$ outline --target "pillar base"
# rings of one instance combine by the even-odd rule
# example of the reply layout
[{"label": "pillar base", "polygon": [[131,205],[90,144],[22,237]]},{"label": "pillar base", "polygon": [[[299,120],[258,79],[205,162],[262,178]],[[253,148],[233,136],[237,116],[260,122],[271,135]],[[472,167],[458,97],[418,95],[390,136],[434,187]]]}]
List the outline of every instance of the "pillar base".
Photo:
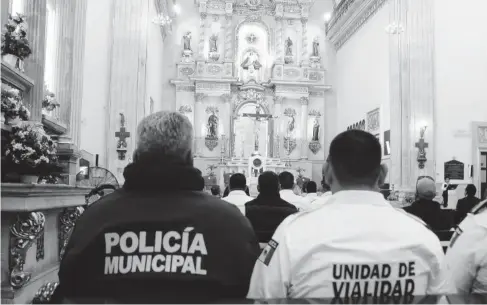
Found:
[{"label": "pillar base", "polygon": [[62,183],[72,186],[76,186],[76,176],[79,171],[79,159],[81,156],[80,152],[77,146],[70,142],[70,138],[65,136],[60,136],[57,149],[58,161],[62,168],[61,179]]}]

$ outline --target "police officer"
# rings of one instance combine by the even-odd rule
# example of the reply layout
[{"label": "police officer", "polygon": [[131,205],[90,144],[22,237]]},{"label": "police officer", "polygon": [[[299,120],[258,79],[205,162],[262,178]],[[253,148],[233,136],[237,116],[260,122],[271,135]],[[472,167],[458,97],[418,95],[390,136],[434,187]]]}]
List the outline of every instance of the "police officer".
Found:
[{"label": "police officer", "polygon": [[477,205],[466,217],[457,228],[451,240],[446,256],[446,261],[447,271],[449,275],[450,293],[462,295],[475,294],[487,294],[487,199]]},{"label": "police officer", "polygon": [[446,291],[446,281],[440,267],[444,258],[443,250],[437,236],[420,221],[393,207],[384,199],[379,190],[387,174],[387,168],[381,165],[381,145],[372,134],[358,130],[351,130],[340,134],[332,141],[327,162],[324,171],[326,183],[330,185],[333,195],[325,204],[313,210],[292,215],[285,219],[261,254],[254,267],[248,298],[333,298],[337,303],[353,299],[358,303],[377,302],[393,302],[409,303],[416,295],[439,294]]},{"label": "police officer", "polygon": [[217,302],[227,298],[244,298],[247,292],[252,269],[259,252],[259,246],[251,224],[236,207],[203,192],[204,180],[200,171],[193,167],[192,151],[193,141],[193,130],[190,122],[185,116],[175,112],[159,112],[150,115],[142,120],[137,129],[137,149],[133,162],[124,169],[125,182],[122,188],[92,204],[77,222],[60,265],[59,275],[60,285],[55,295],[58,302],[71,301],[77,303],[182,303]]}]

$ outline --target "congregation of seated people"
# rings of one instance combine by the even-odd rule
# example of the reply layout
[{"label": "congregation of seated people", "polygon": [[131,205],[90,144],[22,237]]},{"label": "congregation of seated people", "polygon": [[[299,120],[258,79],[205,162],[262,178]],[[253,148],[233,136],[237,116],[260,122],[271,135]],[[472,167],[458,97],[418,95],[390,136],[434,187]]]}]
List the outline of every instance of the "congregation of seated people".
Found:
[{"label": "congregation of seated people", "polygon": [[[200,171],[193,166],[193,127],[185,115],[166,111],[152,114],[141,120],[137,130],[137,147],[132,162],[124,170],[125,183],[122,188],[93,203],[76,223],[60,265],[59,284],[52,299],[55,303],[72,302],[191,303],[234,302],[241,299],[285,299],[326,298],[338,303],[357,298],[363,303],[411,303],[418,296],[439,296],[447,294],[470,295],[476,293],[487,293],[487,201],[480,202],[475,196],[475,187],[467,187],[465,199],[459,201],[455,223],[448,228],[439,219],[440,203],[434,200],[436,195],[435,182],[431,177],[418,178],[416,199],[412,205],[403,209],[393,207],[380,192],[388,171],[381,162],[382,148],[375,136],[364,131],[350,130],[337,135],[331,143],[322,171],[320,187],[313,181],[308,182],[300,195],[295,194],[296,181],[292,173],[286,171],[278,174],[268,171],[258,177],[257,198],[250,197],[247,178],[240,172],[232,175],[221,199],[219,187],[211,188],[211,195],[203,191],[205,183]],[[446,254],[435,230],[451,230],[452,235]]]}]

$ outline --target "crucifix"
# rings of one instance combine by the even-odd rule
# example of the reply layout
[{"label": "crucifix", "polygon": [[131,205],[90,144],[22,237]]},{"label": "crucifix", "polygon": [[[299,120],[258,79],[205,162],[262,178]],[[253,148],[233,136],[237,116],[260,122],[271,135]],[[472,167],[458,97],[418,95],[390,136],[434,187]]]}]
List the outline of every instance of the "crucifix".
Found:
[{"label": "crucifix", "polygon": [[115,132],[115,137],[118,137],[119,139],[117,143],[117,151],[119,154],[119,160],[125,160],[125,154],[127,150],[127,144],[126,139],[130,137],[130,132],[127,132],[124,125],[125,125],[125,118],[123,114],[124,113],[120,113],[121,119],[120,117],[120,122],[121,126],[119,131]]},{"label": "crucifix", "polygon": [[425,142],[423,137],[421,137],[419,141],[415,144],[415,147],[419,148],[417,160],[419,165],[419,168],[422,169],[424,168],[424,163],[427,161],[426,156],[425,148],[428,148],[429,144],[426,142]]},{"label": "crucifix", "polygon": [[259,139],[260,123],[261,121],[265,121],[272,118],[273,116],[269,114],[260,114],[261,106],[257,104],[256,107],[256,113],[245,113],[241,115],[244,117],[248,117],[253,118],[255,122],[254,126],[255,142],[255,151],[258,151],[259,145]]}]

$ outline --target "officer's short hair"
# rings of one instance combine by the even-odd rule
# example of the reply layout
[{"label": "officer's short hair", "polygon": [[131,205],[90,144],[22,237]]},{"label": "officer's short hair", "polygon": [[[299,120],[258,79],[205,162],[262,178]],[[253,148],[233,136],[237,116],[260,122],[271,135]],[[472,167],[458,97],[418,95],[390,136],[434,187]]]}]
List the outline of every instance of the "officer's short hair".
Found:
[{"label": "officer's short hair", "polygon": [[169,162],[193,163],[192,158],[193,128],[188,118],[177,112],[162,111],[146,116],[139,124],[137,130],[137,148],[134,154],[134,162],[145,156],[150,156],[165,159]]},{"label": "officer's short hair", "polygon": [[279,182],[281,186],[282,189],[292,189],[294,185],[294,178],[293,174],[287,171],[284,171],[279,174]]},{"label": "officer's short hair", "polygon": [[469,196],[475,196],[475,195],[477,191],[476,186],[472,184],[468,184],[466,187],[465,191],[468,197]]},{"label": "officer's short hair", "polygon": [[269,194],[278,193],[279,191],[279,181],[278,177],[276,173],[270,171],[266,171],[259,176],[258,180],[259,192],[263,194]]},{"label": "officer's short hair", "polygon": [[317,191],[317,184],[313,181],[309,181],[306,186],[306,192],[309,193],[316,193]]},{"label": "officer's short hair", "polygon": [[229,180],[229,186],[230,190],[245,190],[246,186],[246,178],[243,174],[239,173],[236,173],[232,175]]},{"label": "officer's short hair", "polygon": [[334,174],[341,184],[348,185],[367,185],[371,186],[377,183],[381,169],[381,146],[377,138],[370,133],[360,130],[348,130],[337,135],[331,143],[328,160],[331,164]]}]

